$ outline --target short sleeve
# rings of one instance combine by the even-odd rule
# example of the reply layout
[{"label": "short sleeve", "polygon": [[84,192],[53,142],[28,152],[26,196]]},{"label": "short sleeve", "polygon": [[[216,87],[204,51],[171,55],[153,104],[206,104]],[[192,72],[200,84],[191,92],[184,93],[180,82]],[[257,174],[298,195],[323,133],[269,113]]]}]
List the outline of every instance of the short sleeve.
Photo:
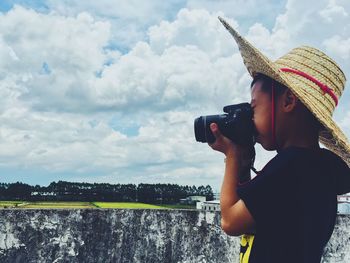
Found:
[{"label": "short sleeve", "polygon": [[293,178],[292,156],[281,154],[270,161],[260,173],[253,179],[249,182],[237,188],[237,194],[244,202],[249,211],[252,215],[256,223],[266,223],[267,221],[271,221],[272,215],[278,213],[281,217],[286,209],[290,210],[293,203],[292,200],[291,189],[293,189],[295,185]]}]

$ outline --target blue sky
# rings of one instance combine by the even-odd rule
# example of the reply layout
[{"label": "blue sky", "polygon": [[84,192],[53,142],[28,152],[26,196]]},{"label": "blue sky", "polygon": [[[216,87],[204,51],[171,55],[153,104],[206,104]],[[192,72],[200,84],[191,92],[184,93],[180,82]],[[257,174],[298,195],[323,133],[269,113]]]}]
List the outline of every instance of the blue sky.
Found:
[{"label": "blue sky", "polygon": [[[245,69],[235,44],[219,22],[217,16],[223,16],[256,46],[272,59],[277,58],[296,46],[307,44],[319,48],[334,58],[349,76],[350,38],[350,4],[347,0],[273,1],[242,0],[220,1],[207,0],[91,1],[66,0],[30,1],[0,1],[0,4],[0,150],[0,182],[21,182],[44,185],[57,180],[121,183],[170,183],[204,185],[209,184],[216,190],[220,189],[223,172],[223,156],[210,150],[207,145],[194,142],[193,121],[197,116],[220,113],[223,106],[249,100],[249,88],[250,78]],[[349,138],[350,130],[349,91],[347,87],[334,117]],[[256,165],[260,169],[274,154],[265,152],[257,146],[258,154]]]}]

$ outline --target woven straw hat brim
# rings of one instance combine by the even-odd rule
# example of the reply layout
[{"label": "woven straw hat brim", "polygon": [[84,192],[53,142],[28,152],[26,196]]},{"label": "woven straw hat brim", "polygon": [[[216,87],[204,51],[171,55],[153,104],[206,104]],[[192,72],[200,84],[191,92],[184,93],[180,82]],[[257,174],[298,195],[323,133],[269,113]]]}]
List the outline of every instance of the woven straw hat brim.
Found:
[{"label": "woven straw hat brim", "polygon": [[319,133],[319,139],[322,144],[339,156],[350,166],[350,145],[346,137],[336,123],[332,120],[332,105],[326,105],[331,103],[330,100],[315,101],[305,90],[305,81],[301,76],[286,73],[281,71],[281,62],[273,62],[252,45],[235,30],[223,19],[219,17],[221,22],[231,34],[237,43],[245,65],[250,75],[254,77],[257,73],[261,73],[270,77],[291,89],[293,92],[319,121],[325,128]]}]

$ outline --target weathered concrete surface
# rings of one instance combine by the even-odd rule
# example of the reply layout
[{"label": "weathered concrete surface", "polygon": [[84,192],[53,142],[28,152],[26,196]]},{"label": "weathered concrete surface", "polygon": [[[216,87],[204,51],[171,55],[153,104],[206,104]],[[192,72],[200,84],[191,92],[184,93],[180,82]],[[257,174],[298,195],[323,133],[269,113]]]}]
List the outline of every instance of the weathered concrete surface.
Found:
[{"label": "weathered concrete surface", "polygon": [[[102,209],[60,210],[14,209],[0,210],[0,262],[113,262],[180,262],[184,263],[211,262],[238,262],[239,238],[227,236],[220,228],[220,213],[188,210]],[[323,262],[350,262],[350,217],[340,215],[332,239],[326,249]]]},{"label": "weathered concrete surface", "polygon": [[338,215],[336,225],[333,234],[324,251],[322,262],[325,263],[341,262],[348,263],[350,262],[350,215]]}]

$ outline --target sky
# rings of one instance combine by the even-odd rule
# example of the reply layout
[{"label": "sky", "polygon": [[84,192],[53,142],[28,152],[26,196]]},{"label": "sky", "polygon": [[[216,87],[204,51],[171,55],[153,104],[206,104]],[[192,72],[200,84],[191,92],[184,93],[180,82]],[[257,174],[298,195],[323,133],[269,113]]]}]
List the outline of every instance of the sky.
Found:
[{"label": "sky", "polygon": [[[250,85],[251,79],[244,66],[235,42],[216,17],[222,16],[244,36],[272,60],[276,59],[295,47],[302,45],[310,45],[324,51],[340,65],[346,75],[350,77],[350,1],[346,0],[267,0],[263,2],[256,0],[151,0],[147,1],[127,0],[46,0],[1,0],[0,5],[0,181],[47,185],[53,181],[112,183],[174,183],[182,185],[211,185],[216,192],[220,190],[224,169],[224,155],[210,149],[208,145],[194,141],[193,120],[202,115],[221,114],[224,105],[250,101]],[[346,134],[350,138],[350,90],[347,86],[333,117]],[[256,169],[261,169],[276,152],[267,152],[257,145]]]}]

